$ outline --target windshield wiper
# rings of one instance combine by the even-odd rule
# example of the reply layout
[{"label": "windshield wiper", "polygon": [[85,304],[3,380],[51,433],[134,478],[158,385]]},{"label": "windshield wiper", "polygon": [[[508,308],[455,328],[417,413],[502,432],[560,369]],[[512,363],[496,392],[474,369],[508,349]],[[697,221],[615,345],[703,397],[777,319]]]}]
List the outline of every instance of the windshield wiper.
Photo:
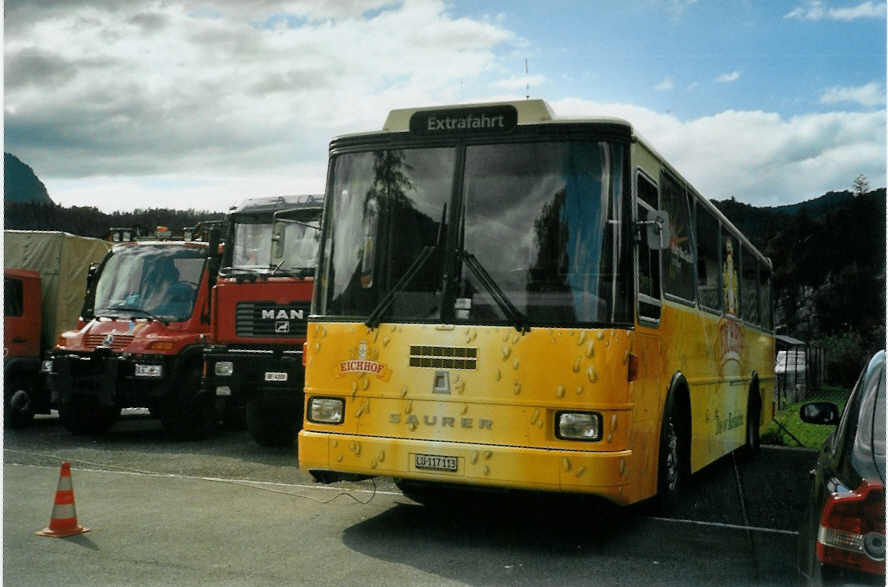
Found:
[{"label": "windshield wiper", "polygon": [[438,249],[438,245],[426,245],[401,277],[379,302],[368,317],[364,324],[370,328],[376,328],[379,324],[382,316],[387,310],[394,300],[396,295],[402,291],[425,264],[434,252]]},{"label": "windshield wiper", "polygon": [[516,330],[523,334],[530,331],[530,326],[526,317],[511,301],[488,272],[473,254],[467,251],[463,250],[458,252],[457,256],[462,259],[470,270],[481,283],[504,313],[507,318],[511,320]]},{"label": "windshield wiper", "polygon": [[[138,312],[150,319],[168,324],[169,320],[165,319],[143,309],[132,307],[113,307],[101,310],[101,312],[105,312],[109,311],[116,312],[123,312],[127,313],[132,312]],[[98,317],[100,312],[95,312]]]},{"label": "windshield wiper", "polygon": [[435,244],[424,246],[420,252],[402,276],[378,303],[365,321],[365,325],[372,329],[379,325],[381,318],[393,302],[396,295],[402,291],[422,268],[431,256],[440,249],[446,237],[446,223],[447,203],[444,203]]}]

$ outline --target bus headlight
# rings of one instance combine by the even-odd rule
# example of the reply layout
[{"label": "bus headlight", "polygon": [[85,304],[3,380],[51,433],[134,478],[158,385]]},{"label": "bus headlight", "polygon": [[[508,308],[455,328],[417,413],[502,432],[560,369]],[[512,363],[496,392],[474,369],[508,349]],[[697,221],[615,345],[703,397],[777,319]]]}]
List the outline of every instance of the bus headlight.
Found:
[{"label": "bus headlight", "polygon": [[155,378],[162,377],[162,365],[156,364],[135,364],[134,369],[134,373],[136,377],[150,377]]},{"label": "bus headlight", "polygon": [[343,421],[344,409],[344,400],[339,398],[311,398],[309,401],[308,418],[310,422],[326,424],[338,424]]},{"label": "bus headlight", "polygon": [[219,361],[215,363],[214,371],[216,376],[223,376],[227,377],[232,375],[234,370],[233,362],[229,361]]},{"label": "bus headlight", "polygon": [[594,412],[558,412],[556,415],[556,436],[561,439],[589,441],[597,441],[601,439],[602,431],[602,419],[601,414]]}]

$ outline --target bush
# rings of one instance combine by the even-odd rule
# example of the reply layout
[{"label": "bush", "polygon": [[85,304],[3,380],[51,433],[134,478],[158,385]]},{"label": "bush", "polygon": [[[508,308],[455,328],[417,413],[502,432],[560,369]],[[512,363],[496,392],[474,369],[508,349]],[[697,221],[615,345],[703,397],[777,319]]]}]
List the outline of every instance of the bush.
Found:
[{"label": "bush", "polygon": [[825,380],[834,385],[850,388],[855,382],[865,362],[873,354],[859,332],[853,331],[835,335],[827,336],[817,341],[818,345],[825,349]]}]

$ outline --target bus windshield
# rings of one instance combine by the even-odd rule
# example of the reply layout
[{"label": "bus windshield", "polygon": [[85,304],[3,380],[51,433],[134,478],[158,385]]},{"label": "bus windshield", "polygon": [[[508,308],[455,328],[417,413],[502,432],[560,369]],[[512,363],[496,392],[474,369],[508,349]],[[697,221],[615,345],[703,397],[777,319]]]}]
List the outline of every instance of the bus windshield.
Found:
[{"label": "bus windshield", "polygon": [[316,309],[320,315],[365,317],[377,310],[381,300],[388,298],[383,319],[508,324],[519,318],[529,325],[631,322],[631,271],[626,268],[627,249],[623,199],[626,147],[616,142],[554,140],[346,153],[334,158],[329,216]]},{"label": "bus windshield", "polygon": [[205,247],[140,245],[116,249],[103,266],[96,286],[95,303],[95,316],[149,318],[168,321],[182,321],[191,317],[207,254]]}]

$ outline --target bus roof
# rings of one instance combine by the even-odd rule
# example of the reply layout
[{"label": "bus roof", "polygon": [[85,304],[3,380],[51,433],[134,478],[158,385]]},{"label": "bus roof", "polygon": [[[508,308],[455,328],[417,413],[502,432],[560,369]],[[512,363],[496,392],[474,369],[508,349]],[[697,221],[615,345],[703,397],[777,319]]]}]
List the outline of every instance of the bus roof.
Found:
[{"label": "bus roof", "polygon": [[410,130],[410,119],[417,112],[464,110],[479,108],[491,109],[506,106],[512,106],[517,112],[517,124],[523,125],[564,122],[598,122],[624,125],[631,127],[628,122],[620,118],[608,117],[569,119],[557,117],[546,101],[541,99],[530,99],[526,100],[446,105],[427,107],[396,109],[390,111],[382,128],[382,132],[406,132]]}]

